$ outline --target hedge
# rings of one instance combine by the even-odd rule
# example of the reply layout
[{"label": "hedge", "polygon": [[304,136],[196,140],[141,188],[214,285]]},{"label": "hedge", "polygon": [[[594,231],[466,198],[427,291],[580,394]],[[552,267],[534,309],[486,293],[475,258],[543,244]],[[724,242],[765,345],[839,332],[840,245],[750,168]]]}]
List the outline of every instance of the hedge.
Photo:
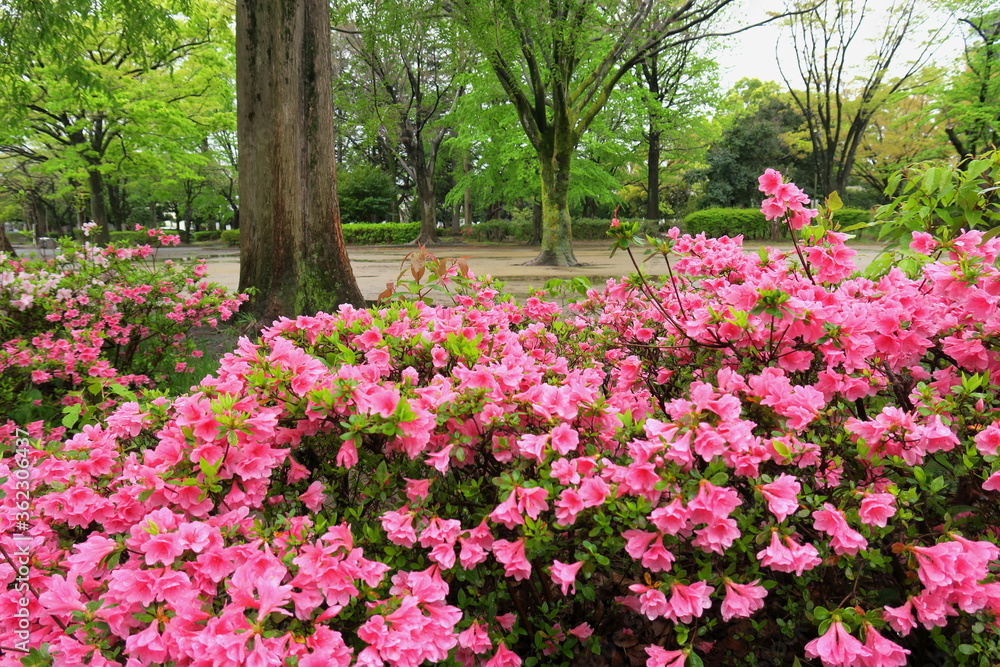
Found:
[{"label": "hedge", "polygon": [[688,233],[694,235],[702,233],[710,237],[734,236],[741,235],[747,239],[767,239],[770,235],[770,226],[759,209],[711,208],[691,213],[683,219],[684,230]]},{"label": "hedge", "polygon": [[[711,208],[691,213],[683,219],[684,231],[692,235],[702,233],[709,237],[734,236],[741,235],[747,239],[770,239],[770,226],[759,209],[719,208]],[[842,228],[871,220],[871,214],[868,210],[844,208],[835,213],[834,219]]]},{"label": "hedge", "polygon": [[231,247],[239,246],[240,238],[238,229],[233,230],[223,230],[221,233],[220,238],[222,242]]},{"label": "hedge", "polygon": [[[514,241],[527,242],[531,236],[531,226],[530,221],[498,220],[489,220],[477,224],[470,228],[464,228],[462,232],[466,239],[479,242],[500,242],[510,240]],[[611,220],[604,218],[573,218],[572,223],[572,234],[573,240],[581,241],[594,240],[606,240]],[[646,234],[655,234],[658,230],[657,222],[640,219],[635,219],[641,222],[640,232]],[[633,219],[622,219],[621,222],[629,222]]]},{"label": "hedge", "polygon": [[222,230],[205,230],[203,231],[199,231],[193,232],[193,240],[196,242],[202,242],[220,240],[222,235]]},{"label": "hedge", "polygon": [[346,224],[342,226],[345,242],[349,245],[364,245],[405,244],[414,241],[420,232],[420,222],[404,223],[356,223]]}]

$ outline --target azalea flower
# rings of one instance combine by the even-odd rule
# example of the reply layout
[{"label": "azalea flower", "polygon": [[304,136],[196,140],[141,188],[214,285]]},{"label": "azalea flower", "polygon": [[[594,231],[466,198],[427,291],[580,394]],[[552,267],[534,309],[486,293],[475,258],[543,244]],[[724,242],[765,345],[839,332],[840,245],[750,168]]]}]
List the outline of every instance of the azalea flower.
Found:
[{"label": "azalea flower", "polygon": [[840,620],[834,619],[824,635],[807,643],[805,647],[805,653],[808,658],[820,658],[825,667],[852,667],[867,658],[872,657],[872,651],[849,633]]}]

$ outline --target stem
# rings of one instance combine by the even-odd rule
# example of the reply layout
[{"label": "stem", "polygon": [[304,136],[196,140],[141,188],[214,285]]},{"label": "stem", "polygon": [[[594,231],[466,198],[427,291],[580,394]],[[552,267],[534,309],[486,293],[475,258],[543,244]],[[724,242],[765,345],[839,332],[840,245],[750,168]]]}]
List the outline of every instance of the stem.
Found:
[{"label": "stem", "polygon": [[789,225],[789,230],[792,241],[801,263],[806,274],[810,281],[816,286],[816,282],[812,276],[810,268],[803,255],[796,236],[795,230]]},{"label": "stem", "polygon": [[[0,552],[16,574],[19,570],[18,566],[13,561],[1,543],[0,546]],[[64,632],[68,632],[67,626],[65,624],[61,619],[54,615],[52,615],[53,620],[59,625]],[[27,585],[30,592],[38,599],[40,599],[39,593],[37,591],[30,582],[25,582]]]},{"label": "stem", "polygon": [[672,268],[669,260],[668,253],[662,253],[667,267],[668,273],[673,290],[678,303],[680,313],[683,318],[687,320],[687,317],[682,304],[677,284],[674,276],[672,272]]}]

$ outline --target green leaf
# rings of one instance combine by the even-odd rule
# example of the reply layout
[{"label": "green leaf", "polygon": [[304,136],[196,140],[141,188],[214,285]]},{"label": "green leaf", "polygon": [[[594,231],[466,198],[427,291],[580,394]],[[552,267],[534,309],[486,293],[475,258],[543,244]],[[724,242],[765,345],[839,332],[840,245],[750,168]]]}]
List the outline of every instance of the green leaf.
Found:
[{"label": "green leaf", "polygon": [[831,214],[843,208],[843,203],[837,191],[833,191],[827,198],[826,203],[826,207],[830,212]]},{"label": "green leaf", "polygon": [[82,403],[76,403],[63,409],[64,415],[61,423],[65,428],[70,429],[75,425],[79,418],[83,407]]}]

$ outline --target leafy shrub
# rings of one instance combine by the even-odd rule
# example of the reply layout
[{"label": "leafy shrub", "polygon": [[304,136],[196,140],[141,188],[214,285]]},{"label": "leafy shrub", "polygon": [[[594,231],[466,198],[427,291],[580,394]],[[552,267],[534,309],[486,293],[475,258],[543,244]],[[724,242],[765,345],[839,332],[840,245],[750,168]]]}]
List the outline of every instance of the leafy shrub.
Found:
[{"label": "leafy shrub", "polygon": [[[0,413],[26,421],[39,417],[51,417],[67,406],[77,405],[74,419],[86,417],[108,400],[110,405],[138,389],[164,381],[167,375],[183,371],[195,350],[186,333],[195,326],[212,326],[232,316],[244,297],[230,298],[221,287],[201,281],[207,267],[156,261],[152,246],[98,248],[66,240],[52,259],[0,259],[0,330],[4,342],[0,346]],[[151,240],[175,245],[179,239],[154,230]]]},{"label": "leafy shrub", "polygon": [[205,242],[209,241],[220,240],[224,230],[205,230],[201,231],[193,232],[193,239],[197,242]]},{"label": "leafy shrub", "polygon": [[238,247],[240,243],[240,229],[235,229],[233,230],[223,230],[220,236],[220,240],[228,246],[231,247]]},{"label": "leafy shrub", "polygon": [[157,248],[160,244],[157,237],[150,237],[145,230],[130,230],[128,231],[110,231],[110,237],[111,243],[117,246],[130,246],[149,245]]},{"label": "leafy shrub", "polygon": [[703,233],[707,236],[717,238],[725,236],[733,237],[740,235],[747,239],[768,239],[770,235],[770,226],[759,209],[715,208],[693,212],[683,219],[684,230],[691,235]]},{"label": "leafy shrub", "polygon": [[[685,231],[690,234],[703,233],[707,236],[718,238],[724,236],[732,237],[740,235],[747,239],[761,239],[765,240],[770,238],[770,226],[760,209],[714,208],[693,212],[684,218],[683,223]],[[840,208],[834,215],[835,222],[841,228],[868,223],[873,219],[870,211]]]},{"label": "leafy shrub", "polygon": [[[346,245],[371,245],[404,244],[412,242],[419,235],[420,222],[404,224],[393,223],[359,224],[343,224],[342,228]],[[239,230],[224,230],[221,236],[221,240],[230,246],[239,246]]]},{"label": "leafy shrub", "polygon": [[465,238],[470,241],[487,243],[492,242],[502,242],[511,240],[522,242],[527,242],[531,236],[530,222],[499,219],[495,220],[488,220],[477,223],[470,227],[463,228],[462,233]]},{"label": "leafy shrub", "polygon": [[349,245],[371,245],[404,244],[412,242],[418,235],[420,230],[420,222],[403,224],[399,223],[347,224],[342,225],[345,242]]},{"label": "leafy shrub", "polygon": [[[799,251],[810,271],[777,250],[745,255],[739,242],[669,232],[659,243],[675,279],[655,285],[640,276],[606,283],[565,312],[536,296],[517,306],[488,284],[461,279],[461,265],[439,262],[441,277],[459,288],[453,305],[433,307],[417,300],[278,322],[255,343],[245,339],[200,386],[176,400],[125,404],[103,424],[63,441],[60,431],[9,424],[0,435],[9,452],[0,465],[6,515],[16,515],[17,472],[30,467],[25,493],[33,497],[31,582],[38,595],[25,596],[13,567],[0,563],[10,608],[24,595],[30,625],[21,640],[13,613],[0,620],[0,645],[55,654],[60,664],[211,664],[419,665],[424,663],[520,665],[615,664],[793,664],[802,654],[827,666],[929,664],[944,654],[955,663],[996,662],[1000,507],[1000,322],[997,315],[1000,242],[969,231],[935,248],[947,252],[912,278],[893,270],[873,280],[850,278],[852,250],[818,219]],[[626,250],[637,224],[619,224],[615,246]]]},{"label": "leafy shrub", "polygon": [[390,175],[376,167],[370,166],[356,166],[348,171],[338,172],[338,194],[341,216],[344,223],[375,223],[389,219],[392,212],[392,204],[397,195],[397,189]]},{"label": "leafy shrub", "polygon": [[[463,229],[463,235],[469,240],[479,242],[495,242],[512,241],[527,242],[531,236],[531,221],[495,220],[489,220],[477,224],[469,228]],[[601,218],[573,218],[572,223],[572,232],[573,240],[606,240],[610,220]],[[658,229],[657,223],[647,221],[643,219],[636,219],[641,225],[641,230],[645,233],[656,234]]]}]

